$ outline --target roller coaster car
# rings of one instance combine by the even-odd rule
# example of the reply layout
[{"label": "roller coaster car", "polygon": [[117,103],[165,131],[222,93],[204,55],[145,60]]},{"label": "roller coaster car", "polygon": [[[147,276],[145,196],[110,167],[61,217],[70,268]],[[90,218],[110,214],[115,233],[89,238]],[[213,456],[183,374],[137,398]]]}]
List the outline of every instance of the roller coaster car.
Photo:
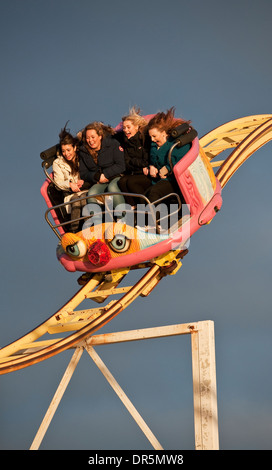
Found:
[{"label": "roller coaster car", "polygon": [[[200,146],[196,131],[192,128],[188,129],[183,125],[172,133],[173,145],[169,153],[169,159],[171,167],[171,155],[174,148],[190,142],[191,148],[184,157],[171,168],[177,182],[180,194],[174,193],[152,204],[146,197],[141,196],[141,203],[144,199],[149,210],[156,230],[146,229],[127,223],[128,218],[115,222],[113,217],[110,221],[95,225],[91,225],[85,217],[80,217],[84,222],[83,227],[78,233],[69,233],[65,227],[69,227],[69,221],[67,217],[66,204],[62,202],[60,192],[55,188],[53,177],[47,171],[57,154],[57,147],[53,147],[40,156],[44,159],[43,166],[47,178],[42,186],[41,191],[48,207],[45,216],[48,223],[60,241],[57,247],[57,258],[67,271],[72,272],[76,271],[87,272],[107,272],[123,268],[130,267],[149,262],[172,250],[184,250],[189,239],[201,226],[209,223],[220,209],[222,204],[221,186],[204,151]],[[175,198],[176,216],[174,225],[170,225],[166,231],[161,232],[156,215],[156,207],[167,200]],[[188,213],[184,215],[181,209],[181,194],[188,208]],[[105,193],[105,200],[110,197],[115,193]],[[49,219],[49,213],[53,219],[53,224]],[[168,217],[168,223],[171,218],[172,213]],[[80,198],[87,200],[86,195]],[[55,200],[55,205],[51,203]]]}]

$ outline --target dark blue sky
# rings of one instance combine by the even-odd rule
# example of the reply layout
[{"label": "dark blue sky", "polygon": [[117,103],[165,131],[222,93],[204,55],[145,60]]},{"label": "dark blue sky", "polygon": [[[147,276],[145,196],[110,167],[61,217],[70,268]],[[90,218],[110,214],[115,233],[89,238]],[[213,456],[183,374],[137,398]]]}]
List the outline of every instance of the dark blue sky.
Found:
[{"label": "dark blue sky", "polygon": [[[271,27],[272,5],[270,0],[193,1],[173,0],[124,1],[50,0],[12,0],[2,4],[0,22],[1,76],[1,163],[1,318],[0,345],[4,346],[34,328],[56,311],[77,289],[77,274],[69,274],[58,264],[55,254],[57,240],[44,220],[45,204],[40,194],[43,178],[39,153],[57,142],[59,132],[67,120],[73,133],[96,118],[114,126],[132,105],[138,105],[146,115],[175,106],[177,115],[191,120],[200,136],[228,121],[248,115],[271,113]],[[270,449],[272,428],[271,329],[271,169],[271,143],[254,155],[236,174],[223,191],[223,207],[213,222],[199,231],[191,240],[190,251],[177,275],[167,277],[147,299],[141,298],[106,327],[105,332],[213,319],[215,327],[220,449]],[[190,339],[185,337],[99,347],[99,353],[165,449],[193,449],[194,443]],[[84,354],[42,444],[41,449],[150,449],[150,445],[89,357]],[[28,449],[37,431],[71,356],[69,351],[42,363],[1,377],[1,416],[0,449]]]}]

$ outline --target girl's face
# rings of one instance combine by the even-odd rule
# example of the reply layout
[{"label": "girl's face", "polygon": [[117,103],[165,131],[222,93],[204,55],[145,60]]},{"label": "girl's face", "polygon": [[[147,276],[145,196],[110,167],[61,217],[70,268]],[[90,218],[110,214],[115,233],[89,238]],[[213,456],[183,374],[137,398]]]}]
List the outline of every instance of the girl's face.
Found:
[{"label": "girl's face", "polygon": [[66,145],[61,145],[61,151],[63,156],[67,161],[71,161],[75,159],[76,155],[76,146],[74,146],[71,144],[64,144]]},{"label": "girl's face", "polygon": [[152,141],[157,144],[158,147],[161,147],[167,140],[167,135],[165,131],[160,131],[160,130],[156,128],[151,128],[153,129],[149,129],[149,134],[151,138]]},{"label": "girl's face", "polygon": [[128,120],[125,120],[123,123],[123,131],[127,138],[129,139],[135,135],[138,132],[139,128],[139,127],[133,124],[132,121]]},{"label": "girl's face", "polygon": [[102,136],[98,135],[95,129],[88,129],[86,132],[86,141],[90,148],[91,148],[94,150],[100,150],[101,146],[101,144]]}]

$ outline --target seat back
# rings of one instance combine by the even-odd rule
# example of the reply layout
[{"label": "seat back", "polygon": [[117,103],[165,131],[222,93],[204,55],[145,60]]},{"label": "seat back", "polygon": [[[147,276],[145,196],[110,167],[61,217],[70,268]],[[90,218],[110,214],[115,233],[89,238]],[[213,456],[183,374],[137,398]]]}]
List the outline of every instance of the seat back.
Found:
[{"label": "seat back", "polygon": [[[186,202],[190,207],[190,211],[191,217],[197,215],[199,216],[210,203],[216,195],[216,205],[217,209],[220,209],[222,203],[221,196],[221,188],[208,159],[205,154],[202,148],[200,148],[198,138],[194,138],[191,148],[185,156],[173,167],[173,171],[182,194]],[[206,217],[204,222],[199,221],[199,223],[206,223]]]},{"label": "seat back", "polygon": [[[49,179],[46,179],[43,184],[40,191],[45,201],[48,208],[50,208],[56,204],[52,202],[49,195],[50,191],[50,188],[52,188],[52,184]],[[52,209],[50,212],[51,216],[53,219],[55,225],[59,225],[63,220],[60,220],[64,218],[62,214],[59,210]],[[65,233],[62,226],[59,226],[58,230],[61,236]],[[60,200],[59,203],[60,203],[64,202]],[[56,191],[58,190],[54,188]]]}]

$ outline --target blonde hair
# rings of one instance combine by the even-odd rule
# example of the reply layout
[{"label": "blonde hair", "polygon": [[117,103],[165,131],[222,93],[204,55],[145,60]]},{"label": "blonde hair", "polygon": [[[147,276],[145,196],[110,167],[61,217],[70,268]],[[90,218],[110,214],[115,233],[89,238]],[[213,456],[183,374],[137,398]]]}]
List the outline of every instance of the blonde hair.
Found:
[{"label": "blonde hair", "polygon": [[140,113],[141,112],[140,108],[133,106],[133,107],[129,109],[129,114],[122,117],[122,121],[124,122],[128,120],[130,121],[142,131],[147,125],[147,121],[145,119]]}]

